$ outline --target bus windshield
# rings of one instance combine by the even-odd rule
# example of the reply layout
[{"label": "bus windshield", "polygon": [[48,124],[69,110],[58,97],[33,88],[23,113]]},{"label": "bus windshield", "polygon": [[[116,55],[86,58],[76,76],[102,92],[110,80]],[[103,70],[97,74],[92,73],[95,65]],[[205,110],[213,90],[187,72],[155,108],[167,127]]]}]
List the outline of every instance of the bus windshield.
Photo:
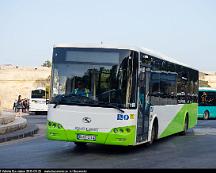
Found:
[{"label": "bus windshield", "polygon": [[[68,105],[75,104],[92,106],[109,105],[115,106],[119,108],[136,108],[136,100],[138,64],[138,52],[128,50],[106,49],[68,48],[55,48],[53,54],[53,67],[52,72],[53,78],[52,82],[51,95],[52,98],[51,103],[65,104]],[[64,97],[59,97],[60,95],[64,95]]]},{"label": "bus windshield", "polygon": [[31,98],[35,98],[33,99],[38,98],[45,98],[45,90],[37,89],[39,90],[33,90],[31,93]]}]

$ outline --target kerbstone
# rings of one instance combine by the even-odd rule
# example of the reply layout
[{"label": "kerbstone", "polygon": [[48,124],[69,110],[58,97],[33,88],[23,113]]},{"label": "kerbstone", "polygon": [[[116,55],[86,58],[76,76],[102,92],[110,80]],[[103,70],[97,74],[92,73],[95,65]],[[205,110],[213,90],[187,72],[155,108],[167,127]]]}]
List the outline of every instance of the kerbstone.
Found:
[{"label": "kerbstone", "polygon": [[11,122],[12,123],[4,124],[0,125],[0,135],[3,134],[11,132],[25,128],[27,125],[27,120],[21,117],[17,117],[16,116],[15,121]]}]

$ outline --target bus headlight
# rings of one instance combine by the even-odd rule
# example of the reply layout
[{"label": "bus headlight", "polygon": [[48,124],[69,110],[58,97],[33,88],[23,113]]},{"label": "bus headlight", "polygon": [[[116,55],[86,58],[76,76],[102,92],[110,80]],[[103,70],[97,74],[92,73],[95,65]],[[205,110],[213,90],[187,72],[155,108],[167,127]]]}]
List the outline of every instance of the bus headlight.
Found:
[{"label": "bus headlight", "polygon": [[48,125],[48,126],[52,126],[52,124],[49,120]]},{"label": "bus headlight", "polygon": [[56,125],[57,127],[56,123],[52,123],[52,125],[55,129]]},{"label": "bus headlight", "polygon": [[130,128],[126,128],[126,132],[129,133],[131,132],[131,129]]},{"label": "bus headlight", "polygon": [[61,124],[49,121],[48,122],[48,126],[52,128],[64,129],[63,128],[63,126]]},{"label": "bus headlight", "polygon": [[115,128],[113,131],[115,132],[113,133],[117,133],[118,131],[119,130]]},{"label": "bus headlight", "polygon": [[59,124],[56,126],[60,129],[63,128],[61,124]]},{"label": "bus headlight", "polygon": [[121,127],[119,131],[122,133],[124,132],[124,131]]},{"label": "bus headlight", "polygon": [[113,131],[115,133],[121,133],[126,134],[127,133],[131,133],[131,128],[129,127],[122,127],[118,128],[114,128]]}]

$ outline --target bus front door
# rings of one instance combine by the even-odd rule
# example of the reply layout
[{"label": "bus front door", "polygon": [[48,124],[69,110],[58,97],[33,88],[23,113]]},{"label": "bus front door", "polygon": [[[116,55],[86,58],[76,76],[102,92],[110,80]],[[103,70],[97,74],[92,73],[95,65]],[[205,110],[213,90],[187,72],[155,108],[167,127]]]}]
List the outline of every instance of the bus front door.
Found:
[{"label": "bus front door", "polygon": [[142,67],[141,70],[139,77],[139,96],[138,109],[137,128],[136,142],[138,143],[146,141],[148,138],[149,125],[150,107],[149,89],[150,77],[151,72],[149,67]]}]

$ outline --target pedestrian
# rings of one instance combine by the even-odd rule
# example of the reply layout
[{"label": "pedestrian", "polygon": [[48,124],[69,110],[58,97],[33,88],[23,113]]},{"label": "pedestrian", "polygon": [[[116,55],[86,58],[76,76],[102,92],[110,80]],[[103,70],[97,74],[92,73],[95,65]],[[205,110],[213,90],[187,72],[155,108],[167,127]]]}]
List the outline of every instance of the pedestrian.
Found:
[{"label": "pedestrian", "polygon": [[25,112],[26,114],[27,110],[27,99],[26,97],[23,101],[23,107],[22,112]]},{"label": "pedestrian", "polygon": [[16,113],[17,111],[17,100],[15,100],[13,104],[13,109]]},{"label": "pedestrian", "polygon": [[19,116],[21,113],[21,111],[23,107],[21,96],[20,94],[18,97],[17,106],[17,110]]},{"label": "pedestrian", "polygon": [[27,99],[27,112],[29,112],[29,99]]}]

